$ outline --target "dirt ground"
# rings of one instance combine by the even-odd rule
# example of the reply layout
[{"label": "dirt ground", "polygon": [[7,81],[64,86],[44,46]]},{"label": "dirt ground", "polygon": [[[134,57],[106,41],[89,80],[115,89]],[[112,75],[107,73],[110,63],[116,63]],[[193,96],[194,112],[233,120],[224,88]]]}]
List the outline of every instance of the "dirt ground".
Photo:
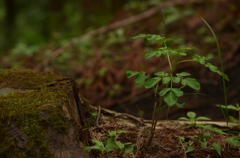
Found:
[{"label": "dirt ground", "polygon": [[[100,137],[108,137],[108,132],[116,130],[123,130],[129,132],[119,134],[115,139],[123,143],[131,142],[132,144],[136,144],[134,151],[128,154],[121,154],[120,150],[115,149],[110,152],[102,152],[95,150],[91,150],[90,155],[95,158],[104,158],[108,157],[129,158],[163,158],[235,158],[240,157],[240,149],[237,147],[227,145],[225,140],[228,136],[214,133],[208,130],[201,130],[202,134],[207,133],[212,136],[207,140],[208,144],[205,148],[200,146],[200,139],[192,136],[201,136],[200,129],[194,128],[183,128],[175,127],[169,128],[163,127],[160,129],[156,130],[151,146],[146,146],[146,142],[148,137],[149,132],[149,128],[132,128],[114,123],[107,123],[101,125],[97,127],[93,127],[90,132],[91,134],[91,138],[96,140],[100,140]],[[194,151],[186,153],[188,147],[183,145],[184,142],[181,143],[179,138],[177,136],[185,137],[185,142],[189,142],[190,146],[194,147]],[[217,153],[215,149],[213,148],[212,143],[217,143],[221,144],[221,156]]]}]

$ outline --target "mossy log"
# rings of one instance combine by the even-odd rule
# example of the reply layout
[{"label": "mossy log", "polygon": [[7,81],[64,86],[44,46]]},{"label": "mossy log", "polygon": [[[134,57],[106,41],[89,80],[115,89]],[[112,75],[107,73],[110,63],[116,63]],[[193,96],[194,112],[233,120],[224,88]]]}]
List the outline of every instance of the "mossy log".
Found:
[{"label": "mossy log", "polygon": [[85,158],[89,156],[83,151],[83,145],[88,145],[89,140],[88,130],[83,130],[86,125],[85,116],[87,116],[87,105],[82,102],[78,94],[78,90],[73,79],[69,77],[65,76],[56,75],[50,72],[46,72],[42,73],[25,70],[10,69],[5,71],[0,71],[0,154],[0,158],[29,158],[33,157],[46,158],[56,157],[61,158]]}]

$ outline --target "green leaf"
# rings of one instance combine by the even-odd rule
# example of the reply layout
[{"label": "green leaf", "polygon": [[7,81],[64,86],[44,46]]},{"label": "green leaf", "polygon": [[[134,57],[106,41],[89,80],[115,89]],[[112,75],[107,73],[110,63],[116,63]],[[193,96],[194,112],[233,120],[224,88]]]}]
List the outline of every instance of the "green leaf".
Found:
[{"label": "green leaf", "polygon": [[164,37],[159,36],[161,35],[148,34],[146,37],[148,41],[152,40],[156,40],[156,41],[160,40],[164,40],[166,38]]},{"label": "green leaf", "polygon": [[168,105],[169,106],[174,106],[172,105],[176,104],[178,98],[175,94],[175,93],[171,91],[169,92],[164,96],[164,100]]},{"label": "green leaf", "polygon": [[135,79],[135,81],[137,84],[141,84],[142,83],[149,77],[149,75],[147,76],[144,74],[138,74]]},{"label": "green leaf", "polygon": [[217,72],[217,73],[222,76],[225,80],[229,81],[229,79],[227,75],[220,71]]},{"label": "green leaf", "polygon": [[116,131],[112,131],[110,132],[109,133],[110,136],[115,136],[116,135]]},{"label": "green leaf", "polygon": [[151,51],[149,52],[145,55],[145,57],[146,59],[150,58],[156,55],[156,51]]},{"label": "green leaf", "polygon": [[198,81],[195,80],[197,79],[191,78],[184,78],[183,80],[182,78],[181,84],[183,85],[187,85],[192,88],[196,90],[199,90],[200,89],[200,85]]},{"label": "green leaf", "polygon": [[224,109],[228,109],[238,111],[240,111],[240,107],[239,107],[232,105],[226,105],[228,106],[222,105],[215,105],[217,106]]},{"label": "green leaf", "polygon": [[163,96],[172,89],[170,88],[164,88],[159,92],[159,96]]},{"label": "green leaf", "polygon": [[168,76],[168,73],[166,73],[162,71],[156,73],[153,75],[164,77]]},{"label": "green leaf", "polygon": [[212,63],[208,63],[204,65],[209,68],[212,72],[217,72],[218,71],[218,67],[211,64]]},{"label": "green leaf", "polygon": [[159,53],[158,56],[159,56],[163,54],[163,55],[168,53],[170,51],[169,48],[165,47],[160,48],[158,49]]},{"label": "green leaf", "polygon": [[146,88],[151,88],[155,86],[161,79],[162,78],[156,77],[152,78],[151,78],[145,81],[144,86]]},{"label": "green leaf", "polygon": [[222,134],[222,135],[226,134],[226,133],[219,129],[215,128],[210,125],[204,125],[202,128],[209,130],[218,134]]},{"label": "green leaf", "polygon": [[221,156],[221,145],[216,143],[213,143],[212,145],[219,155]]},{"label": "green leaf", "polygon": [[210,120],[212,119],[206,117],[200,116],[196,118],[196,121],[200,121],[203,120],[201,121]]},{"label": "green leaf", "polygon": [[193,55],[192,58],[192,60],[198,62],[203,65],[206,63],[204,62],[210,58],[202,56],[197,55]]},{"label": "green leaf", "polygon": [[131,40],[133,40],[144,37],[144,38],[147,37],[147,34],[139,34],[139,35],[132,37],[131,36]]},{"label": "green leaf", "polygon": [[126,148],[124,152],[125,153],[127,154],[133,151],[134,150],[134,146],[129,146],[131,147]]},{"label": "green leaf", "polygon": [[181,103],[183,104],[176,103],[176,106],[179,108],[184,108],[185,107],[185,103]]},{"label": "green leaf", "polygon": [[164,37],[159,36],[161,35],[147,34],[140,34],[138,35],[133,37],[130,39],[134,40],[138,38],[145,38],[149,41],[150,40],[157,40],[155,41],[163,40],[166,38]]},{"label": "green leaf", "polygon": [[120,149],[123,149],[124,148],[124,144],[119,141],[115,141],[116,146]]},{"label": "green leaf", "polygon": [[96,145],[92,146],[87,146],[83,148],[86,150],[90,150],[95,149],[101,151],[105,150],[103,143],[103,142],[95,140],[92,140],[92,142]]},{"label": "green leaf", "polygon": [[194,151],[195,149],[195,148],[191,146],[189,147],[188,148],[185,153],[188,153]]},{"label": "green leaf", "polygon": [[200,145],[201,143],[201,147],[205,148],[206,146],[207,148],[207,144],[208,144],[206,140],[205,141],[201,141]]},{"label": "green leaf", "polygon": [[116,133],[120,134],[121,133],[129,133],[126,131],[120,130],[116,130]]},{"label": "green leaf", "polygon": [[130,70],[126,71],[126,74],[127,78],[130,78],[138,74],[140,74],[140,72],[135,71],[131,71]]},{"label": "green leaf", "polygon": [[177,73],[176,76],[181,77],[190,76],[191,74],[190,73],[182,72],[181,73]]},{"label": "green leaf", "polygon": [[177,119],[180,120],[189,121],[189,118],[184,117],[181,117]]},{"label": "green leaf", "polygon": [[187,113],[187,116],[191,119],[195,119],[196,115],[196,113],[191,111]]},{"label": "green leaf", "polygon": [[167,76],[168,77],[163,77],[162,79],[162,83],[165,84],[167,84],[169,81],[170,83],[171,77]]},{"label": "green leaf", "polygon": [[181,80],[181,78],[179,77],[173,77],[172,80],[174,83],[179,83]]},{"label": "green leaf", "polygon": [[183,91],[177,88],[172,88],[171,90],[174,92],[177,97],[179,97],[183,95]]},{"label": "green leaf", "polygon": [[231,137],[226,139],[225,141],[229,144],[235,146],[239,146],[240,138],[240,136],[234,136],[236,137]]},{"label": "green leaf", "polygon": [[229,120],[235,123],[240,123],[240,121],[239,121],[232,116],[229,116]]},{"label": "green leaf", "polygon": [[107,140],[106,144],[105,149],[106,147],[106,151],[113,151],[111,150],[118,147],[115,145],[115,141],[114,136],[112,136]]},{"label": "green leaf", "polygon": [[179,54],[178,53],[178,52],[174,50],[169,50],[169,53],[173,55]]}]

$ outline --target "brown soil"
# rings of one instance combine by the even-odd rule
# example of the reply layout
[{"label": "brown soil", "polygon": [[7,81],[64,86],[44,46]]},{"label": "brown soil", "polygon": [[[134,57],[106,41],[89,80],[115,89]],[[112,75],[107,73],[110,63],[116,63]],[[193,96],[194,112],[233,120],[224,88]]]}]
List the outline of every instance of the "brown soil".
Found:
[{"label": "brown soil", "polygon": [[[203,133],[209,133],[212,137],[207,141],[208,143],[207,147],[203,148],[200,144],[199,138],[194,138],[191,136],[199,136],[200,129],[194,128],[187,128],[183,129],[178,127],[167,128],[163,127],[156,131],[151,146],[146,146],[147,139],[149,134],[149,128],[133,128],[113,123],[107,123],[101,125],[97,127],[93,127],[90,131],[92,139],[97,140],[102,140],[104,143],[104,139],[100,139],[100,137],[108,137],[108,132],[113,131],[120,129],[121,130],[128,131],[128,133],[119,134],[116,138],[119,141],[123,143],[131,142],[136,145],[133,152],[126,154],[121,154],[121,151],[116,149],[110,152],[103,151],[101,152],[97,150],[91,150],[90,155],[95,158],[117,157],[136,158],[235,158],[240,157],[240,150],[238,147],[230,146],[226,144],[225,139],[230,136],[220,135],[207,130],[202,130]],[[185,137],[185,142],[189,142],[190,145],[195,148],[193,152],[186,153],[187,147],[182,144],[177,136]],[[221,144],[221,157],[212,146],[212,143],[217,143]]]}]

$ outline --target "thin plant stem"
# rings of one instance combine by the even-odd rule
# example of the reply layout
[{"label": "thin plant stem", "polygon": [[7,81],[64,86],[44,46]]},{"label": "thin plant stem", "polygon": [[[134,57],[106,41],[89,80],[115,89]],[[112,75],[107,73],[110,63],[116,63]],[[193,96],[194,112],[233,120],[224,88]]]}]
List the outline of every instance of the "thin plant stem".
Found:
[{"label": "thin plant stem", "polygon": [[[224,68],[223,64],[222,55],[218,40],[213,30],[209,24],[201,17],[201,18],[203,21],[208,27],[213,35],[214,38],[217,46],[219,57],[221,65],[221,70],[224,74]],[[227,107],[227,98],[226,85],[224,77],[222,75],[222,81],[224,93],[224,102],[226,107]],[[226,108],[225,113],[226,111],[226,115],[223,113],[227,126],[228,126],[228,109]],[[220,104],[220,106],[222,110],[223,112],[223,110],[221,106]]]}]

